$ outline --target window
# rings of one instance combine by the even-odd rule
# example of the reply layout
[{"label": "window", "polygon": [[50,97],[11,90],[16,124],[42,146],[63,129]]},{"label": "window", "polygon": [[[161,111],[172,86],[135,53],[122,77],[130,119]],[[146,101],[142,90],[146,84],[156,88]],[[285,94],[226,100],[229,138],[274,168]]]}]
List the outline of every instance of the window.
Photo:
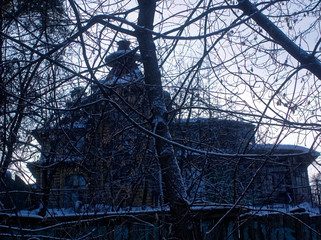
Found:
[{"label": "window", "polygon": [[64,198],[64,206],[67,207],[73,207],[77,209],[84,203],[85,197],[86,187],[86,183],[85,178],[81,175],[70,175],[65,178],[64,193],[65,191]]}]

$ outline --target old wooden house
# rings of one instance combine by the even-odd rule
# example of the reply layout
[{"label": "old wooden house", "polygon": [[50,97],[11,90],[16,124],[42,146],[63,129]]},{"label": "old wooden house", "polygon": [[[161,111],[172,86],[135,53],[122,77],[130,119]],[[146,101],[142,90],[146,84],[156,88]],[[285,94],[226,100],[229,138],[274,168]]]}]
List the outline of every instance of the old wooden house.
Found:
[{"label": "old wooden house", "polygon": [[[39,199],[43,206],[50,208],[71,208],[77,211],[97,211],[103,208],[113,211],[134,207],[158,207],[167,200],[163,199],[161,177],[153,140],[148,131],[152,132],[149,120],[149,105],[146,94],[143,75],[140,71],[136,62],[140,60],[139,55],[130,49],[128,41],[121,41],[117,52],[108,56],[105,63],[113,68],[105,80],[92,85],[92,91],[87,97],[81,88],[73,90],[71,101],[66,105],[66,109],[78,109],[73,111],[65,111],[61,119],[50,123],[45,127],[34,130],[33,135],[41,146],[41,157],[37,162],[29,163],[29,168],[37,181],[38,190],[43,193]],[[277,203],[294,204],[311,201],[311,192],[306,168],[319,154],[303,147],[289,146],[256,145],[253,125],[245,122],[214,118],[178,119],[173,116],[170,127],[174,141],[178,143],[175,147],[177,157],[191,202],[205,204],[209,202],[222,203],[234,203],[240,196],[243,204],[273,204]],[[164,97],[169,109],[171,104],[170,94],[164,91]]]}]

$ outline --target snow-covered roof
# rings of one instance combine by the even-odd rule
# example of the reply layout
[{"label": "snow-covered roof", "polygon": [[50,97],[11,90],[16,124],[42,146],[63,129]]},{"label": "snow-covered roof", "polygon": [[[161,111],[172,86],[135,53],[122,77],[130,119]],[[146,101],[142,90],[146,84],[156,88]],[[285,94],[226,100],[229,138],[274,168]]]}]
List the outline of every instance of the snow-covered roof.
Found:
[{"label": "snow-covered roof", "polygon": [[107,86],[122,85],[136,83],[144,83],[145,81],[144,77],[140,70],[137,68],[136,67],[133,71],[127,74],[119,76],[112,76],[106,79],[100,80],[99,82],[103,85]]},{"label": "snow-covered roof", "polygon": [[113,53],[112,53],[105,58],[105,62],[108,66],[113,67],[120,63],[123,63],[129,61],[133,62],[137,61],[141,61],[141,55],[137,53],[135,53],[131,50],[119,50]]},{"label": "snow-covered roof", "polygon": [[290,153],[295,153],[308,154],[312,156],[316,157],[320,155],[320,153],[314,150],[304,147],[296,145],[286,145],[262,144],[256,144],[252,149],[251,151],[256,152],[268,152],[266,153],[273,151],[273,153],[285,153],[283,154]]}]

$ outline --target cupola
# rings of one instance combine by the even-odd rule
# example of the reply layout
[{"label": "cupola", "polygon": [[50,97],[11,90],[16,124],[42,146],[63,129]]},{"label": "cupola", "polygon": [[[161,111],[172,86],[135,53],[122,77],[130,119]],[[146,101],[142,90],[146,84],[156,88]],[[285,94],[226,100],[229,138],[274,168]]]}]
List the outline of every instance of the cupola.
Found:
[{"label": "cupola", "polygon": [[104,82],[103,85],[113,86],[121,84],[144,83],[144,78],[142,72],[140,71],[136,62],[141,60],[140,54],[136,53],[136,50],[130,50],[130,42],[127,40],[122,40],[117,42],[118,46],[118,50],[115,52],[109,55],[105,58],[105,62],[107,66],[112,67],[112,68]]}]

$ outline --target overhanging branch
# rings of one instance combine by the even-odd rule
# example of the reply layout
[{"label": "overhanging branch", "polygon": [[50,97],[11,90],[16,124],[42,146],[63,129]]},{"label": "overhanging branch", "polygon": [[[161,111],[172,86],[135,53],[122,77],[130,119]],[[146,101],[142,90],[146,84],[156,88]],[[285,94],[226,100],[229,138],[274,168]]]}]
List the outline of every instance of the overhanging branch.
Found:
[{"label": "overhanging branch", "polygon": [[280,45],[293,57],[302,65],[302,67],[312,72],[315,76],[321,80],[321,64],[319,60],[314,55],[309,53],[300,47],[292,40],[287,37],[284,32],[283,32],[271,21],[253,4],[248,0],[239,0],[239,7],[245,14],[249,16],[261,27]]}]

